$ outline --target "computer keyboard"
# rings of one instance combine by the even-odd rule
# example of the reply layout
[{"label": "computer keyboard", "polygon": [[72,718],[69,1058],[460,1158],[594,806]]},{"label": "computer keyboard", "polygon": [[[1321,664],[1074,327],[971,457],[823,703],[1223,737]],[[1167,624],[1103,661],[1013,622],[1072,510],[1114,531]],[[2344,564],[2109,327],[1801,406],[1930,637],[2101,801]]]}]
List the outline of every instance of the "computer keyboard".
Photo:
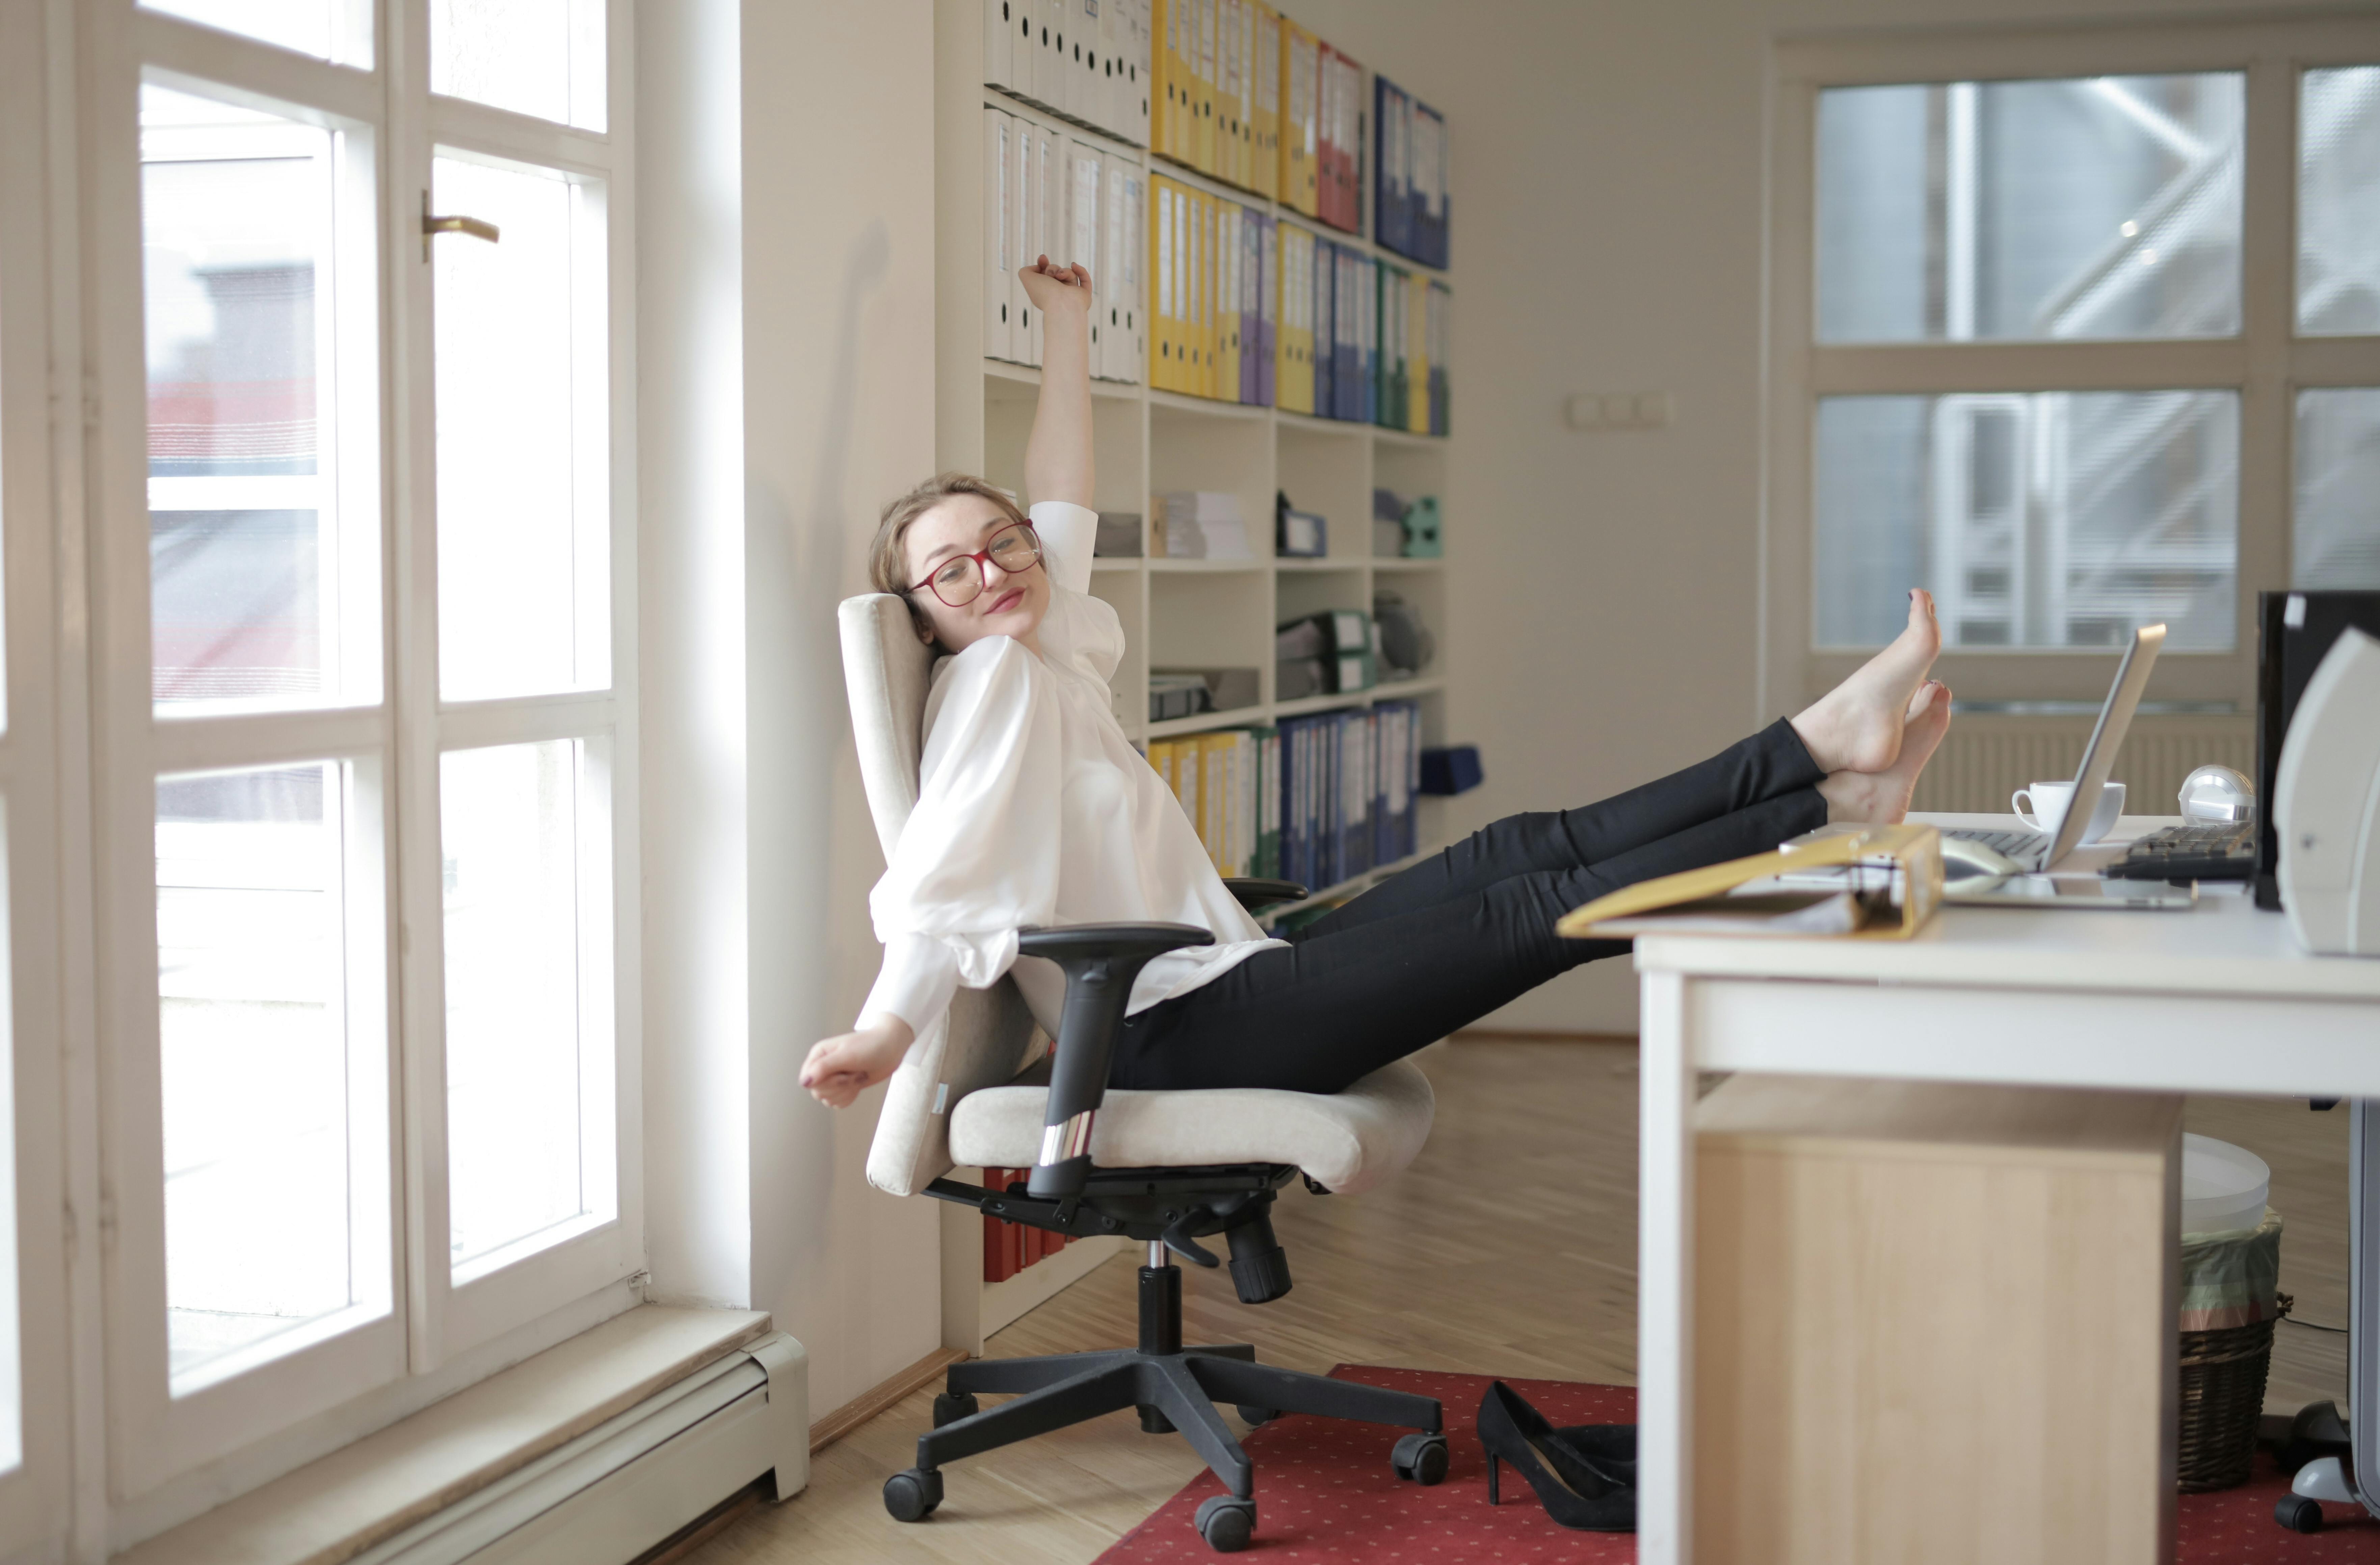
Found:
[{"label": "computer keyboard", "polygon": [[2161,829],[2133,843],[2123,858],[2101,870],[2104,877],[2173,881],[2204,880],[2246,880],[2253,876],[2256,855],[2254,822],[2186,825]]}]

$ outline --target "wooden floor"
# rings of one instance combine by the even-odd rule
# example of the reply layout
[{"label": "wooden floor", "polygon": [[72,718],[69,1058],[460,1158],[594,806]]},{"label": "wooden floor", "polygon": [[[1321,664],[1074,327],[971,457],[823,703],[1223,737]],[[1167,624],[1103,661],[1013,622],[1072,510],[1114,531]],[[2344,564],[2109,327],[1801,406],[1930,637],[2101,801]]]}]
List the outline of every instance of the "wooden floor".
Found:
[{"label": "wooden floor", "polygon": [[[1257,1308],[1237,1304],[1227,1276],[1184,1268],[1188,1340],[1253,1341],[1263,1361],[1318,1371],[1347,1361],[1513,1376],[1627,1383],[1633,1379],[1635,1234],[1635,1060],[1629,1045],[1463,1041],[1417,1055],[1439,1094],[1436,1130],[1416,1164],[1384,1188],[1353,1200],[1284,1191],[1276,1221],[1297,1286],[1286,1299]],[[1194,1476],[1200,1465],[1178,1438],[1147,1436],[1123,1413],[948,1468],[945,1502],[929,1523],[904,1527],[884,1515],[878,1492],[885,1476],[911,1463],[916,1436],[930,1425],[931,1390],[917,1393],[817,1456],[811,1486],[790,1503],[758,1509],[685,1558],[700,1565],[820,1565],[905,1560],[1059,1565],[1092,1559]],[[2310,1113],[2301,1100],[2192,1100],[2188,1128],[2249,1146],[2274,1165],[2274,1204],[2287,1217],[2282,1282],[2304,1317],[2337,1325],[2345,1316],[2346,1112]],[[991,1340],[995,1357],[1128,1346],[1134,1340],[1135,1258],[1119,1257]],[[2344,1394],[2344,1339],[2284,1326],[2268,1407]]]}]

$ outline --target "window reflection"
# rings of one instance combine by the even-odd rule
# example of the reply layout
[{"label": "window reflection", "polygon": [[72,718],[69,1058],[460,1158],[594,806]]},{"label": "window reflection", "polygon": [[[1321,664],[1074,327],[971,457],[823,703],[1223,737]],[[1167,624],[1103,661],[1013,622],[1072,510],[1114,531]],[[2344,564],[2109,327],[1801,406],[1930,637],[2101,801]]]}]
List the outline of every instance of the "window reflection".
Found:
[{"label": "window reflection", "polygon": [[1904,588],[1920,584],[1935,593],[1946,647],[2113,647],[2138,624],[2168,622],[2170,649],[2221,650],[2234,646],[2238,538],[2238,396],[2227,391],[1838,396],[1819,402],[1815,457],[1815,631],[1819,646],[1880,646],[1900,630]]},{"label": "window reflection", "polygon": [[2243,78],[2234,72],[2190,75],[1839,88],[1820,92],[1817,137],[1817,337],[1826,342],[2159,337],[2229,334],[2239,330]]},{"label": "window reflection", "polygon": [[384,1052],[369,990],[352,992],[346,873],[349,769],[326,762],[160,781],[156,792],[157,916],[169,1350],[173,1389],[177,1396],[388,1309]]},{"label": "window reflection", "polygon": [[344,517],[338,491],[334,299],[337,135],[283,118],[150,85],[142,90],[142,183],[152,559],[152,687],[160,707],[189,710],[304,707],[372,698],[372,661],[348,656],[342,641],[369,640],[375,619],[370,602],[345,603],[375,588],[371,517]]}]

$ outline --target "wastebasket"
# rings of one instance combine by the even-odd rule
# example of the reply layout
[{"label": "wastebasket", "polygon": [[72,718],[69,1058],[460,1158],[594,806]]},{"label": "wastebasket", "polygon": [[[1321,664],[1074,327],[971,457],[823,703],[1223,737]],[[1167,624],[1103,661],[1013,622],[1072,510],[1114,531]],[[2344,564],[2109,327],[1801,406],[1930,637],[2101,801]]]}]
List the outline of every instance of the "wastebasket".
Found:
[{"label": "wastebasket", "polygon": [[[2248,1480],[2264,1400],[2275,1326],[2290,1303],[2277,1288],[2282,1219],[2265,1204],[2270,1175],[2262,1161],[2240,1148],[2190,1134],[2185,1139],[2182,1207],[2178,1488],[2186,1493],[2231,1487]],[[2194,1224],[2225,1224],[2206,1231]]]}]

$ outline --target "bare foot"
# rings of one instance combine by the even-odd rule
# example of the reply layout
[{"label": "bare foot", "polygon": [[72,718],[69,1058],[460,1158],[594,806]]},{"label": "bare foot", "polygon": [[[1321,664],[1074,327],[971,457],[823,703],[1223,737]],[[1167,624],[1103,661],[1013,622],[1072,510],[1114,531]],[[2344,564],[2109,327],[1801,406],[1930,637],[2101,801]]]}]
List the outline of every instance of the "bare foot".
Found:
[{"label": "bare foot", "polygon": [[1901,740],[1906,715],[1939,649],[1940,637],[1930,593],[1912,590],[1908,624],[1901,635],[1837,687],[1791,721],[1814,759],[1827,772],[1881,773],[1894,763]]},{"label": "bare foot", "polygon": [[1872,772],[1841,770],[1830,774],[1817,787],[1827,803],[1828,822],[1846,821],[1872,824],[1895,824],[1906,817],[1919,775],[1947,733],[1950,719],[1951,691],[1937,682],[1927,682],[1912,700],[1895,758],[1888,768]]}]

